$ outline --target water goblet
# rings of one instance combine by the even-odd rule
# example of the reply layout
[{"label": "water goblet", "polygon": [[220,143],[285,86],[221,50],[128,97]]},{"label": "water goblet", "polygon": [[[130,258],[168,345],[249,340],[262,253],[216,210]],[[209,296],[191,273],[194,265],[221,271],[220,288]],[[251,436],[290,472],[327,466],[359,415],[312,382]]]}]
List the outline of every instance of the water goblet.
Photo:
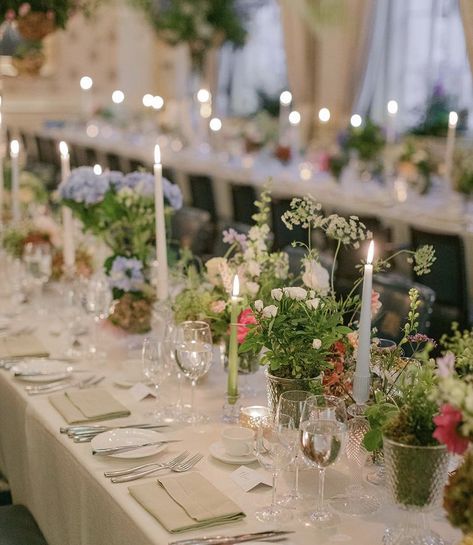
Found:
[{"label": "water goblet", "polygon": [[143,342],[142,351],[142,368],[144,376],[152,383],[156,391],[157,404],[155,409],[146,416],[151,416],[156,419],[160,420],[164,417],[161,410],[160,395],[160,386],[169,377],[169,367],[168,362],[164,356],[163,351],[163,343],[153,338],[145,338]]},{"label": "water goblet", "polygon": [[305,514],[303,521],[305,525],[319,527],[331,526],[337,521],[337,517],[324,505],[324,494],[325,472],[326,468],[335,463],[343,452],[346,429],[347,417],[344,401],[336,397],[324,395],[316,395],[310,397],[305,401],[300,422],[300,443],[303,456],[312,466],[318,469],[319,475],[317,502],[315,510]]},{"label": "water goblet", "polygon": [[42,316],[45,312],[43,304],[42,306],[43,290],[44,286],[51,276],[52,270],[52,258],[50,245],[46,243],[32,244],[34,243],[27,243],[24,248],[23,255],[23,260],[25,264],[27,274],[35,287],[35,296],[34,298],[36,310]]},{"label": "water goblet", "polygon": [[272,497],[271,504],[256,511],[255,515],[257,520],[261,522],[286,522],[292,519],[292,512],[288,510],[276,502],[277,492],[277,480],[279,473],[283,469],[294,460],[297,437],[293,419],[290,416],[281,414],[271,422],[267,420],[261,421],[257,431],[257,435],[255,453],[258,461],[265,469],[271,471],[272,475]]},{"label": "water goblet", "polygon": [[94,360],[100,360],[105,357],[105,353],[98,348],[99,327],[100,321],[106,318],[109,314],[112,301],[112,296],[107,278],[99,275],[88,280],[86,284],[84,302],[86,312],[93,317],[92,339],[89,348],[89,352]]},{"label": "water goblet", "polygon": [[189,421],[193,424],[200,422],[204,422],[208,419],[203,415],[196,412],[194,403],[196,383],[201,378],[206,375],[211,366],[213,358],[212,338],[210,328],[206,322],[200,321],[186,321],[177,325],[174,337],[174,354],[177,365],[180,370],[191,382],[191,401]]}]

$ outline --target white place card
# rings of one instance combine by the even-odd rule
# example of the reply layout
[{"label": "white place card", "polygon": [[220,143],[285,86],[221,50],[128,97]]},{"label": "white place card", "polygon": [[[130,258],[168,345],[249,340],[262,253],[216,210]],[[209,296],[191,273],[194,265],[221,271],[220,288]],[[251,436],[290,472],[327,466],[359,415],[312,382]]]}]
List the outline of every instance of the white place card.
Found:
[{"label": "white place card", "polygon": [[248,467],[244,466],[240,466],[239,468],[230,474],[230,476],[235,483],[246,492],[250,491],[258,485],[263,484],[272,487],[272,478],[269,476],[263,474],[258,471]]},{"label": "white place card", "polygon": [[150,388],[146,385],[142,383],[136,383],[129,391],[130,393],[135,400],[140,401],[148,397],[156,397],[156,393]]}]

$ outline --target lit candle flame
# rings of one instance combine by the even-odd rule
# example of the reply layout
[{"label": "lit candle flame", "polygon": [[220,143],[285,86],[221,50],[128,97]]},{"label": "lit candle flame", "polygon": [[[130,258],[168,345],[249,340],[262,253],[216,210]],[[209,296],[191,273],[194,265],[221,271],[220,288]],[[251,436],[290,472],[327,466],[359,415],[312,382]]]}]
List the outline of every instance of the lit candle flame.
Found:
[{"label": "lit candle flame", "polygon": [[373,239],[370,243],[367,256],[367,261],[366,263],[370,265],[371,263],[372,265],[374,254],[374,243]]},{"label": "lit candle flame", "polygon": [[283,91],[280,96],[280,103],[286,106],[290,105],[292,101],[292,95],[290,91]]},{"label": "lit candle flame", "polygon": [[452,110],[449,114],[448,123],[450,128],[454,128],[457,126],[458,120],[458,116],[457,112],[453,111]]},{"label": "lit candle flame", "polygon": [[161,157],[160,146],[157,144],[156,143],[154,150],[154,160],[155,164],[160,164],[161,162]]},{"label": "lit candle flame", "polygon": [[301,116],[299,112],[295,110],[289,113],[289,121],[291,125],[295,126],[299,124],[301,120]]},{"label": "lit candle flame", "polygon": [[59,146],[59,150],[62,157],[67,157],[69,154],[68,150],[68,146],[66,142],[64,141],[60,141]]},{"label": "lit candle flame", "polygon": [[20,149],[19,141],[15,139],[10,142],[10,152],[11,156],[17,156],[19,153],[19,147]]},{"label": "lit candle flame", "polygon": [[238,275],[236,274],[233,279],[232,296],[234,297],[238,297],[240,292],[240,284]]}]

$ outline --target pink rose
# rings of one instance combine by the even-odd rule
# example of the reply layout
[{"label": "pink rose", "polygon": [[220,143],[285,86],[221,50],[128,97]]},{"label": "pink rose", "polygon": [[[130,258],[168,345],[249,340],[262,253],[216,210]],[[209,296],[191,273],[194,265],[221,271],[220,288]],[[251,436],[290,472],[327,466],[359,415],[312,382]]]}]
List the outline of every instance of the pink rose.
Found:
[{"label": "pink rose", "polygon": [[252,325],[257,323],[255,317],[251,308],[249,308],[244,310],[239,314],[238,321],[237,335],[238,343],[241,344],[244,342],[249,331],[248,325]]},{"label": "pink rose", "polygon": [[441,413],[432,419],[437,427],[432,436],[441,443],[445,444],[450,452],[458,454],[463,454],[468,447],[469,443],[468,439],[459,435],[458,428],[463,419],[462,413],[450,404],[444,404],[441,408]]},{"label": "pink rose", "polygon": [[226,305],[225,301],[221,300],[217,300],[217,301],[212,302],[210,306],[210,310],[215,313],[218,314],[222,313],[225,309]]},{"label": "pink rose", "polygon": [[371,301],[371,312],[372,316],[374,316],[378,313],[382,306],[382,302],[380,300],[380,295],[378,291],[372,290]]}]

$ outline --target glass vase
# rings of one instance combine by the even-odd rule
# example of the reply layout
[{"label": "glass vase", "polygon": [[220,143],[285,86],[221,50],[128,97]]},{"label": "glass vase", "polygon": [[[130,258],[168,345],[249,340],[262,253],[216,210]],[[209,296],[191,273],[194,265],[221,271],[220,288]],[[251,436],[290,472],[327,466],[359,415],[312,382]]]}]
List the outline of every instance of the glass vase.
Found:
[{"label": "glass vase", "polygon": [[312,378],[286,378],[278,377],[266,371],[267,385],[267,394],[268,406],[271,414],[275,417],[277,409],[280,395],[284,392],[288,391],[299,390],[311,392],[317,394],[321,392],[322,380],[322,375]]},{"label": "glass vase", "polygon": [[388,492],[395,504],[405,512],[405,519],[400,527],[386,529],[383,541],[383,545],[445,545],[443,539],[430,529],[426,521],[425,514],[436,509],[440,503],[448,472],[449,455],[445,445],[433,446],[412,446],[396,442],[384,437],[383,446],[385,462],[386,480]]}]

